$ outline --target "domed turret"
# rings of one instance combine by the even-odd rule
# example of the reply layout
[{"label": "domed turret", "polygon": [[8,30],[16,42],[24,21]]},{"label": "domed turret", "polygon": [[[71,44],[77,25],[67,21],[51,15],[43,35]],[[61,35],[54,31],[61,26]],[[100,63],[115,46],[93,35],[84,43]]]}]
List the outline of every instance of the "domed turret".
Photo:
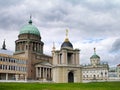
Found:
[{"label": "domed turret", "polygon": [[27,26],[26,24],[25,26],[21,28],[19,35],[24,34],[32,34],[40,36],[40,33],[38,29],[36,29],[38,28],[33,25],[32,26],[32,21],[30,16],[30,19]]},{"label": "domed turret", "polygon": [[28,25],[26,25],[23,27],[22,27],[18,36],[18,40],[15,41],[16,45],[15,49],[15,53],[13,54],[25,53],[23,52],[29,51],[37,53],[41,53],[42,55],[43,51],[43,46],[44,44],[41,40],[41,38],[39,30],[37,29],[38,28],[33,25],[32,26],[32,21],[30,16],[30,19],[28,23]]},{"label": "domed turret", "polygon": [[69,41],[68,36],[68,30],[66,30],[66,38],[64,42],[62,43],[61,48],[69,48],[73,49],[73,46],[71,42]]},{"label": "domed turret", "polygon": [[96,48],[94,48],[94,55],[91,56],[90,59],[92,65],[95,66],[99,64],[100,64],[100,58],[96,53]]},{"label": "domed turret", "polygon": [[64,39],[66,40],[62,43],[61,48],[70,47],[68,48],[73,48],[73,46],[71,42],[67,39]]},{"label": "domed turret", "polygon": [[96,53],[96,48],[94,48],[94,54],[89,58],[92,59],[96,59],[96,58],[100,59],[100,58]]}]

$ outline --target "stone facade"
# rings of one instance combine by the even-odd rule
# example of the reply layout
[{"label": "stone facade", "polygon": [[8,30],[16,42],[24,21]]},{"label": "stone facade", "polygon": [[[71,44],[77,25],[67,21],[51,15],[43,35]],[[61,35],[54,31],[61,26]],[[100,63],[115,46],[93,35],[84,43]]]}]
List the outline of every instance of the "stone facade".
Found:
[{"label": "stone facade", "polygon": [[109,67],[108,63],[104,62],[100,62],[100,57],[97,55],[96,54],[95,47],[94,49],[94,56],[93,54],[90,58],[91,63],[87,65],[83,65],[82,70],[82,79],[85,80],[108,80],[108,73]]},{"label": "stone facade", "polygon": [[68,39],[67,36],[66,38],[62,45],[61,44],[61,49],[59,50],[55,50],[54,46],[53,49],[52,53],[53,59],[53,81],[59,83],[75,82],[81,82],[82,80],[82,76],[81,78],[82,74],[81,69],[82,69],[79,63],[80,63],[79,60],[80,62],[79,57],[79,51],[81,50],[77,49],[73,49],[73,47],[71,43]]},{"label": "stone facade", "polygon": [[28,75],[26,71],[27,71],[27,65],[26,67],[27,59],[25,58],[20,57],[16,56],[13,56],[5,54],[0,54],[0,80],[27,80],[27,77]]},{"label": "stone facade", "polygon": [[120,78],[120,64],[118,64],[117,67],[117,76],[119,80]]}]

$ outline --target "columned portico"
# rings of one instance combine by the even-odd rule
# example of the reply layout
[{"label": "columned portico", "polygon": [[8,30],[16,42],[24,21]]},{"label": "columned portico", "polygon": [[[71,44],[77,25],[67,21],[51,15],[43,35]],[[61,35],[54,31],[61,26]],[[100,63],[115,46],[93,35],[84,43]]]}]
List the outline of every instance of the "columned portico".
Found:
[{"label": "columned portico", "polygon": [[36,67],[36,79],[39,80],[51,80],[52,78],[52,71],[51,73],[52,69],[51,71],[52,67],[51,66],[47,66],[38,64],[39,65],[34,66]]},{"label": "columned portico", "polygon": [[36,77],[38,80],[43,79],[47,80],[51,80],[52,76],[51,78],[51,68],[49,67],[44,67],[40,66],[42,67],[36,67]]}]

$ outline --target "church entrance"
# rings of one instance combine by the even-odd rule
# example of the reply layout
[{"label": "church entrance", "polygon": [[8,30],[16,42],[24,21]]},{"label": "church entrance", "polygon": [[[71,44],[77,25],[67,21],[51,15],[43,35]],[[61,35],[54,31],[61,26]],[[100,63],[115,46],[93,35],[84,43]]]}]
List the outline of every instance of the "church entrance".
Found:
[{"label": "church entrance", "polygon": [[73,81],[74,83],[74,76],[73,72],[69,72],[68,75],[68,82],[72,83]]}]

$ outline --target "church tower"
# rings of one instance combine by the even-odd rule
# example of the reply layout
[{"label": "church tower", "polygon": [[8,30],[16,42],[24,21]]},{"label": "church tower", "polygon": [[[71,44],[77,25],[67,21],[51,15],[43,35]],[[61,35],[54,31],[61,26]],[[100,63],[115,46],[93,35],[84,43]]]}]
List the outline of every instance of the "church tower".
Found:
[{"label": "church tower", "polygon": [[35,72],[36,74],[35,68],[35,64],[38,63],[42,62],[43,60],[42,61],[41,56],[44,60],[45,55],[43,55],[43,46],[44,44],[41,40],[41,36],[39,31],[37,27],[34,26],[32,20],[31,21],[31,17],[30,15],[30,19],[28,23],[28,24],[21,28],[20,32],[18,36],[18,40],[15,41],[15,51],[14,55],[17,56],[23,57],[27,58],[28,62],[27,63],[27,79],[36,79],[36,77]]},{"label": "church tower", "polygon": [[68,30],[66,30],[66,37],[64,41],[61,46],[61,49],[59,50],[55,50],[55,49],[54,47],[52,52],[53,58],[53,81],[59,83],[75,82],[81,82],[81,68],[79,60],[79,51],[81,50],[77,49],[74,49],[72,44],[69,40],[68,35]]},{"label": "church tower", "polygon": [[35,53],[39,53],[43,54],[43,46],[44,44],[41,40],[41,38],[39,30],[37,29],[38,28],[33,25],[32,26],[32,21],[30,16],[30,19],[28,23],[28,25],[26,25],[23,27],[22,27],[18,36],[18,40],[15,41],[16,46],[15,49],[15,54],[20,53],[27,51],[34,52]]}]

